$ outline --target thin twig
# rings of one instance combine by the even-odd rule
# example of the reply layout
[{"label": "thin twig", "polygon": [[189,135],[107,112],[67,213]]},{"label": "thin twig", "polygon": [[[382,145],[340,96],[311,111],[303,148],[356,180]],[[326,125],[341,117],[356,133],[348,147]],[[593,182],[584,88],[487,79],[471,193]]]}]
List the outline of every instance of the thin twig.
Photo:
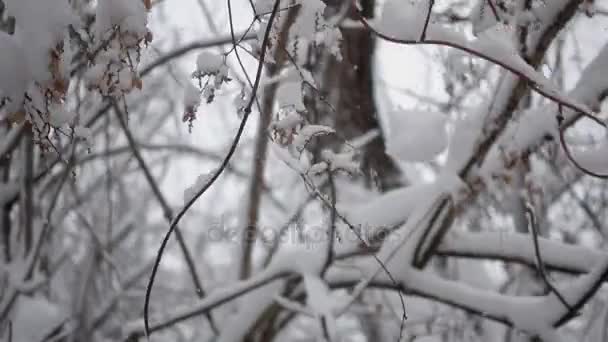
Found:
[{"label": "thin twig", "polygon": [[500,17],[498,13],[498,11],[495,5],[492,1],[493,0],[487,0],[487,4],[488,3],[495,18],[497,22],[500,22]]},{"label": "thin twig", "polygon": [[[590,176],[602,179],[608,179],[608,174],[601,174],[593,171],[583,166],[576,160],[572,154],[570,149],[565,141],[565,131],[568,127],[562,124],[564,120],[563,111],[563,107],[560,103],[558,106],[559,110],[559,114],[557,117],[559,128],[559,136],[560,144],[566,156],[571,163],[578,169],[582,172]],[[603,121],[596,117],[592,115],[588,115],[585,113],[581,112],[582,115],[589,118],[601,126],[605,129],[608,129],[607,125]]]},{"label": "thin twig", "polygon": [[[112,101],[115,113],[122,129],[127,139],[129,146],[141,169],[150,187],[163,211],[164,218],[170,223],[173,218],[173,212],[166,199],[162,193],[158,184],[154,178],[146,162],[141,154],[126,122],[122,111],[116,102]],[[192,279],[195,289],[196,294],[200,299],[206,295],[192,255],[187,245],[180,228],[176,227],[175,232],[176,237],[185,259],[187,267]],[[207,318],[214,334],[218,335],[218,329],[210,313],[207,313]]]},{"label": "thin twig", "polygon": [[427,30],[429,25],[433,7],[435,2],[434,0],[430,0],[429,2],[429,6],[428,10],[423,29],[422,34],[421,32],[420,42],[424,42],[426,38],[426,36]]},{"label": "thin twig", "polygon": [[540,275],[547,287],[556,295],[559,300],[568,310],[572,310],[571,305],[567,302],[563,296],[558,290],[550,281],[542,259],[539,245],[538,236],[539,234],[536,220],[536,216],[533,209],[530,204],[526,202],[525,209],[527,215],[529,219],[529,223],[531,228],[530,231],[533,238],[534,250],[539,272]]},{"label": "thin twig", "polygon": [[279,1],[275,0],[274,8],[269,20],[269,24],[266,30],[262,44],[261,57],[259,62],[250,100],[244,110],[244,115],[232,144],[227,154],[219,168],[210,179],[185,205],[178,213],[170,225],[168,230],[159,248],[149,281],[146,290],[144,306],[144,329],[145,335],[149,338],[148,334],[149,328],[149,308],[150,296],[156,274],[162,258],[165,249],[171,234],[186,213],[192,206],[215,182],[220,176],[226,168],[235,152],[242,135],[251,111],[252,106],[256,99],[261,77],[271,29],[279,6]]}]

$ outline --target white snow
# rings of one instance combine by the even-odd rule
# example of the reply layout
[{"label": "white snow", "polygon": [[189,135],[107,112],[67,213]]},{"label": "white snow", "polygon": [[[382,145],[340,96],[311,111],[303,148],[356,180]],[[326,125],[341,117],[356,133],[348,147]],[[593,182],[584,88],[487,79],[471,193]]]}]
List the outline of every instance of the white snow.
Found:
[{"label": "white snow", "polygon": [[402,223],[407,220],[410,215],[421,199],[431,195],[429,194],[434,192],[436,188],[434,184],[418,184],[389,191],[362,204],[346,208],[338,202],[338,209],[352,224],[361,226],[365,229],[369,229],[388,228]]},{"label": "white snow", "polygon": [[355,152],[351,151],[339,153],[335,153],[330,150],[323,150],[321,154],[322,159],[329,165],[332,171],[338,170],[346,172],[352,175],[359,173],[360,169],[359,163],[355,161]]},{"label": "white snow", "polygon": [[197,71],[202,75],[218,74],[220,70],[224,64],[224,59],[222,56],[212,52],[204,51],[199,54],[196,63],[197,67]]},{"label": "white snow", "polygon": [[107,36],[116,25],[127,25],[123,28],[133,31],[140,32],[145,32],[147,23],[147,10],[142,0],[100,0],[97,5],[96,14],[95,31],[98,39]]},{"label": "white snow", "polygon": [[0,49],[3,53],[0,57],[0,95],[10,97],[9,111],[14,111],[20,108],[24,97],[24,93],[33,80],[43,85],[52,78],[50,69],[51,61],[51,50],[62,42],[68,25],[78,25],[78,21],[66,1],[60,0],[39,1],[35,0],[7,0],[5,3],[8,14],[14,16],[16,21],[15,33],[12,37],[0,31]]},{"label": "white snow", "polygon": [[457,173],[463,168],[468,160],[473,154],[478,140],[482,131],[484,120],[484,112],[481,110],[485,109],[480,106],[479,110],[468,113],[466,117],[457,119],[454,123],[453,127],[453,131],[449,140],[449,144],[445,169]]},{"label": "white snow", "polygon": [[306,109],[303,102],[303,96],[302,91],[301,82],[284,82],[278,88],[276,97],[277,97],[280,107],[293,107],[297,111],[305,111]]},{"label": "white snow", "polygon": [[[253,291],[249,292],[240,299],[239,311],[228,319],[222,327],[218,341],[227,342],[240,341],[254,324],[261,313],[275,301],[276,297],[282,290],[285,282],[281,280],[275,280]],[[309,246],[299,244],[285,248],[279,249],[278,253],[268,267],[242,284],[244,286],[249,283],[255,283],[261,279],[270,279],[275,275],[287,272],[294,272],[303,275],[306,280],[307,275],[319,274],[323,267],[325,262],[325,253],[326,243],[320,243],[319,245]],[[316,283],[311,286],[313,286],[322,287],[322,284]],[[207,297],[211,299],[207,300],[213,300],[214,294]],[[229,292],[234,288],[229,288],[225,290]],[[317,287],[312,290],[316,291]]]},{"label": "white snow", "polygon": [[188,82],[185,88],[184,93],[184,106],[188,109],[190,108],[195,110],[200,106],[201,102],[201,97],[200,90],[195,86],[192,83]]},{"label": "white snow", "polygon": [[444,150],[447,145],[447,133],[445,128],[446,116],[440,113],[408,110],[398,110],[389,113],[389,132],[386,140],[387,153],[401,161],[410,162],[422,162],[431,160]]},{"label": "white snow", "polygon": [[327,126],[321,125],[305,125],[298,133],[293,143],[294,148],[299,152],[302,152],[306,147],[313,137],[331,134],[336,131],[332,128]]},{"label": "white snow", "polygon": [[44,82],[50,79],[51,75],[48,69],[49,64],[50,50],[62,41],[68,25],[73,25],[78,26],[78,21],[66,0],[47,0],[43,1],[35,0],[5,0],[8,13],[14,16],[16,20],[15,36],[20,42],[21,47],[25,56],[21,61],[25,61],[28,69],[34,79],[40,82]]},{"label": "white snow", "polygon": [[296,130],[298,126],[303,123],[303,119],[301,115],[296,112],[292,111],[288,111],[284,117],[278,120],[273,121],[270,125],[271,130],[272,129],[284,131],[289,131]]},{"label": "white snow", "polygon": [[[471,233],[454,232],[446,236],[439,248],[441,252],[459,255],[495,255],[496,257],[517,260],[531,264],[536,264],[534,250],[530,236],[526,234],[514,233],[489,232]],[[565,244],[539,237],[539,242],[545,262],[558,268],[576,270],[580,272],[588,272],[593,264],[604,257],[603,252],[587,248]]]},{"label": "white snow", "polygon": [[218,170],[211,170],[210,172],[204,173],[199,175],[196,181],[192,186],[187,188],[184,192],[184,203],[185,205],[191,201],[195,197],[198,192],[206,186],[210,180],[215,174]]},{"label": "white snow", "polygon": [[[517,154],[541,142],[542,138],[547,134],[557,138],[557,123],[555,117],[558,112],[557,107],[553,102],[541,107],[523,112],[519,120],[511,123],[490,152],[482,168],[482,173],[487,176],[504,169],[502,156],[506,154]],[[583,71],[580,80],[572,90],[568,93],[568,97],[590,107],[596,107],[601,94],[608,86],[608,79],[602,76],[608,67],[608,46],[605,46]],[[468,153],[472,153],[472,146],[481,129],[480,125],[483,121],[472,117],[456,125],[454,136],[450,142],[450,153],[459,154],[461,157],[448,156],[449,161],[453,159],[452,163],[455,167],[460,163],[455,163],[457,159],[461,160]],[[603,158],[590,158],[586,157],[592,151],[586,152],[573,149],[573,153],[582,165],[588,165],[593,170],[600,172],[607,169],[602,162]],[[572,118],[575,114],[572,110],[564,109],[564,116],[566,120]],[[601,148],[597,151],[601,154]]]}]

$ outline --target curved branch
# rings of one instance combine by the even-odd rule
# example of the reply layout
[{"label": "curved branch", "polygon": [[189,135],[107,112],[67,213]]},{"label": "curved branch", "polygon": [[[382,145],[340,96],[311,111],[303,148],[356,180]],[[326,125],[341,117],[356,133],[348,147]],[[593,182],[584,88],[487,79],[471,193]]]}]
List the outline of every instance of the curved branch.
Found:
[{"label": "curved branch", "polygon": [[[131,151],[138,163],[151,189],[163,211],[164,218],[170,223],[173,218],[173,212],[166,199],[162,193],[158,184],[154,178],[146,162],[138,149],[134,139],[124,118],[125,114],[114,101],[112,101],[113,107],[121,127],[127,139]],[[206,295],[192,255],[186,243],[181,230],[176,227],[175,231],[179,246],[183,253],[187,268],[190,273],[195,289],[196,296],[202,298]],[[206,315],[213,332],[217,335],[219,333],[211,314]]]},{"label": "curved branch", "polygon": [[520,70],[516,67],[503,61],[499,58],[477,50],[465,41],[459,42],[455,40],[451,40],[438,34],[438,38],[428,38],[422,41],[406,39],[402,39],[390,36],[379,31],[371,25],[365,17],[364,17],[357,8],[358,19],[363,25],[367,29],[375,35],[386,41],[398,44],[407,45],[434,45],[445,46],[455,48],[498,65],[527,82],[531,85],[532,89],[542,96],[565,107],[590,116],[596,115],[586,107],[568,100],[565,95],[561,94],[556,90],[548,90],[533,77]]},{"label": "curved branch", "polygon": [[[172,233],[185,214],[192,206],[215,182],[221,175],[227,166],[235,152],[243,133],[254,103],[257,98],[257,92],[259,87],[270,35],[271,29],[278,10],[280,1],[275,0],[273,11],[270,16],[268,25],[263,39],[261,52],[255,80],[251,94],[251,97],[244,110],[244,115],[233,142],[225,158],[218,169],[209,180],[185,205],[177,214],[171,223],[167,232],[159,248],[146,291],[144,306],[144,323],[146,335],[149,330],[149,324],[148,319],[150,296],[155,277],[168,241]],[[234,37],[233,31],[231,36]]]}]

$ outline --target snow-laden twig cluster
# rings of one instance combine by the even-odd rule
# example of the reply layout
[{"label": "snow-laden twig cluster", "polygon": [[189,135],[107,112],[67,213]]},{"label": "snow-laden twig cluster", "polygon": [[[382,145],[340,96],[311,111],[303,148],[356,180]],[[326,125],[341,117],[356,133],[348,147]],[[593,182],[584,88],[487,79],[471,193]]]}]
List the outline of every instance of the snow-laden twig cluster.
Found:
[{"label": "snow-laden twig cluster", "polygon": [[[59,0],[44,1],[26,0],[5,0],[7,14],[15,18],[14,34],[0,33],[0,49],[4,52],[0,64],[0,96],[2,100],[2,114],[14,122],[26,121],[33,127],[34,139],[48,149],[50,134],[76,135],[87,139],[89,134],[86,129],[78,124],[78,119],[68,98],[68,93],[80,91],[71,85],[71,78],[78,73],[84,73],[89,90],[93,90],[104,96],[121,97],[136,88],[141,89],[142,83],[137,70],[144,45],[152,41],[152,36],[147,27],[147,16],[151,6],[149,0],[102,1],[93,9],[94,25],[87,25],[71,7],[67,1]],[[69,125],[74,131],[65,130]]]}]

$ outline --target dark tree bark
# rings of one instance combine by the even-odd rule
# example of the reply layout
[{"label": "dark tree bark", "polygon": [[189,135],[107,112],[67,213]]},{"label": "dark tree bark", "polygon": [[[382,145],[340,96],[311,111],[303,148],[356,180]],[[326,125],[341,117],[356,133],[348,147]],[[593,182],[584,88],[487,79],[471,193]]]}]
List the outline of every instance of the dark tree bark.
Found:
[{"label": "dark tree bark", "polygon": [[[328,58],[318,57],[317,64],[325,59],[319,77],[322,81],[322,92],[326,95],[333,108],[326,108],[322,103],[316,105],[324,108],[323,113],[329,113],[335,109],[335,115],[330,115],[328,124],[336,129],[341,138],[350,139],[358,137],[372,130],[379,130],[380,134],[363,148],[361,158],[361,163],[365,184],[370,187],[376,185],[382,192],[401,185],[400,171],[394,160],[386,154],[384,138],[378,118],[378,113],[374,96],[374,74],[373,61],[375,45],[375,39],[369,31],[358,28],[341,28],[343,39],[341,46],[343,60],[339,61],[332,56]],[[368,18],[374,18],[375,0],[365,0],[361,2],[363,15]],[[337,0],[326,1],[330,9],[339,13],[342,2]],[[356,14],[352,7],[347,14],[348,18],[354,19]],[[317,55],[323,56],[327,52],[319,51]]]}]

